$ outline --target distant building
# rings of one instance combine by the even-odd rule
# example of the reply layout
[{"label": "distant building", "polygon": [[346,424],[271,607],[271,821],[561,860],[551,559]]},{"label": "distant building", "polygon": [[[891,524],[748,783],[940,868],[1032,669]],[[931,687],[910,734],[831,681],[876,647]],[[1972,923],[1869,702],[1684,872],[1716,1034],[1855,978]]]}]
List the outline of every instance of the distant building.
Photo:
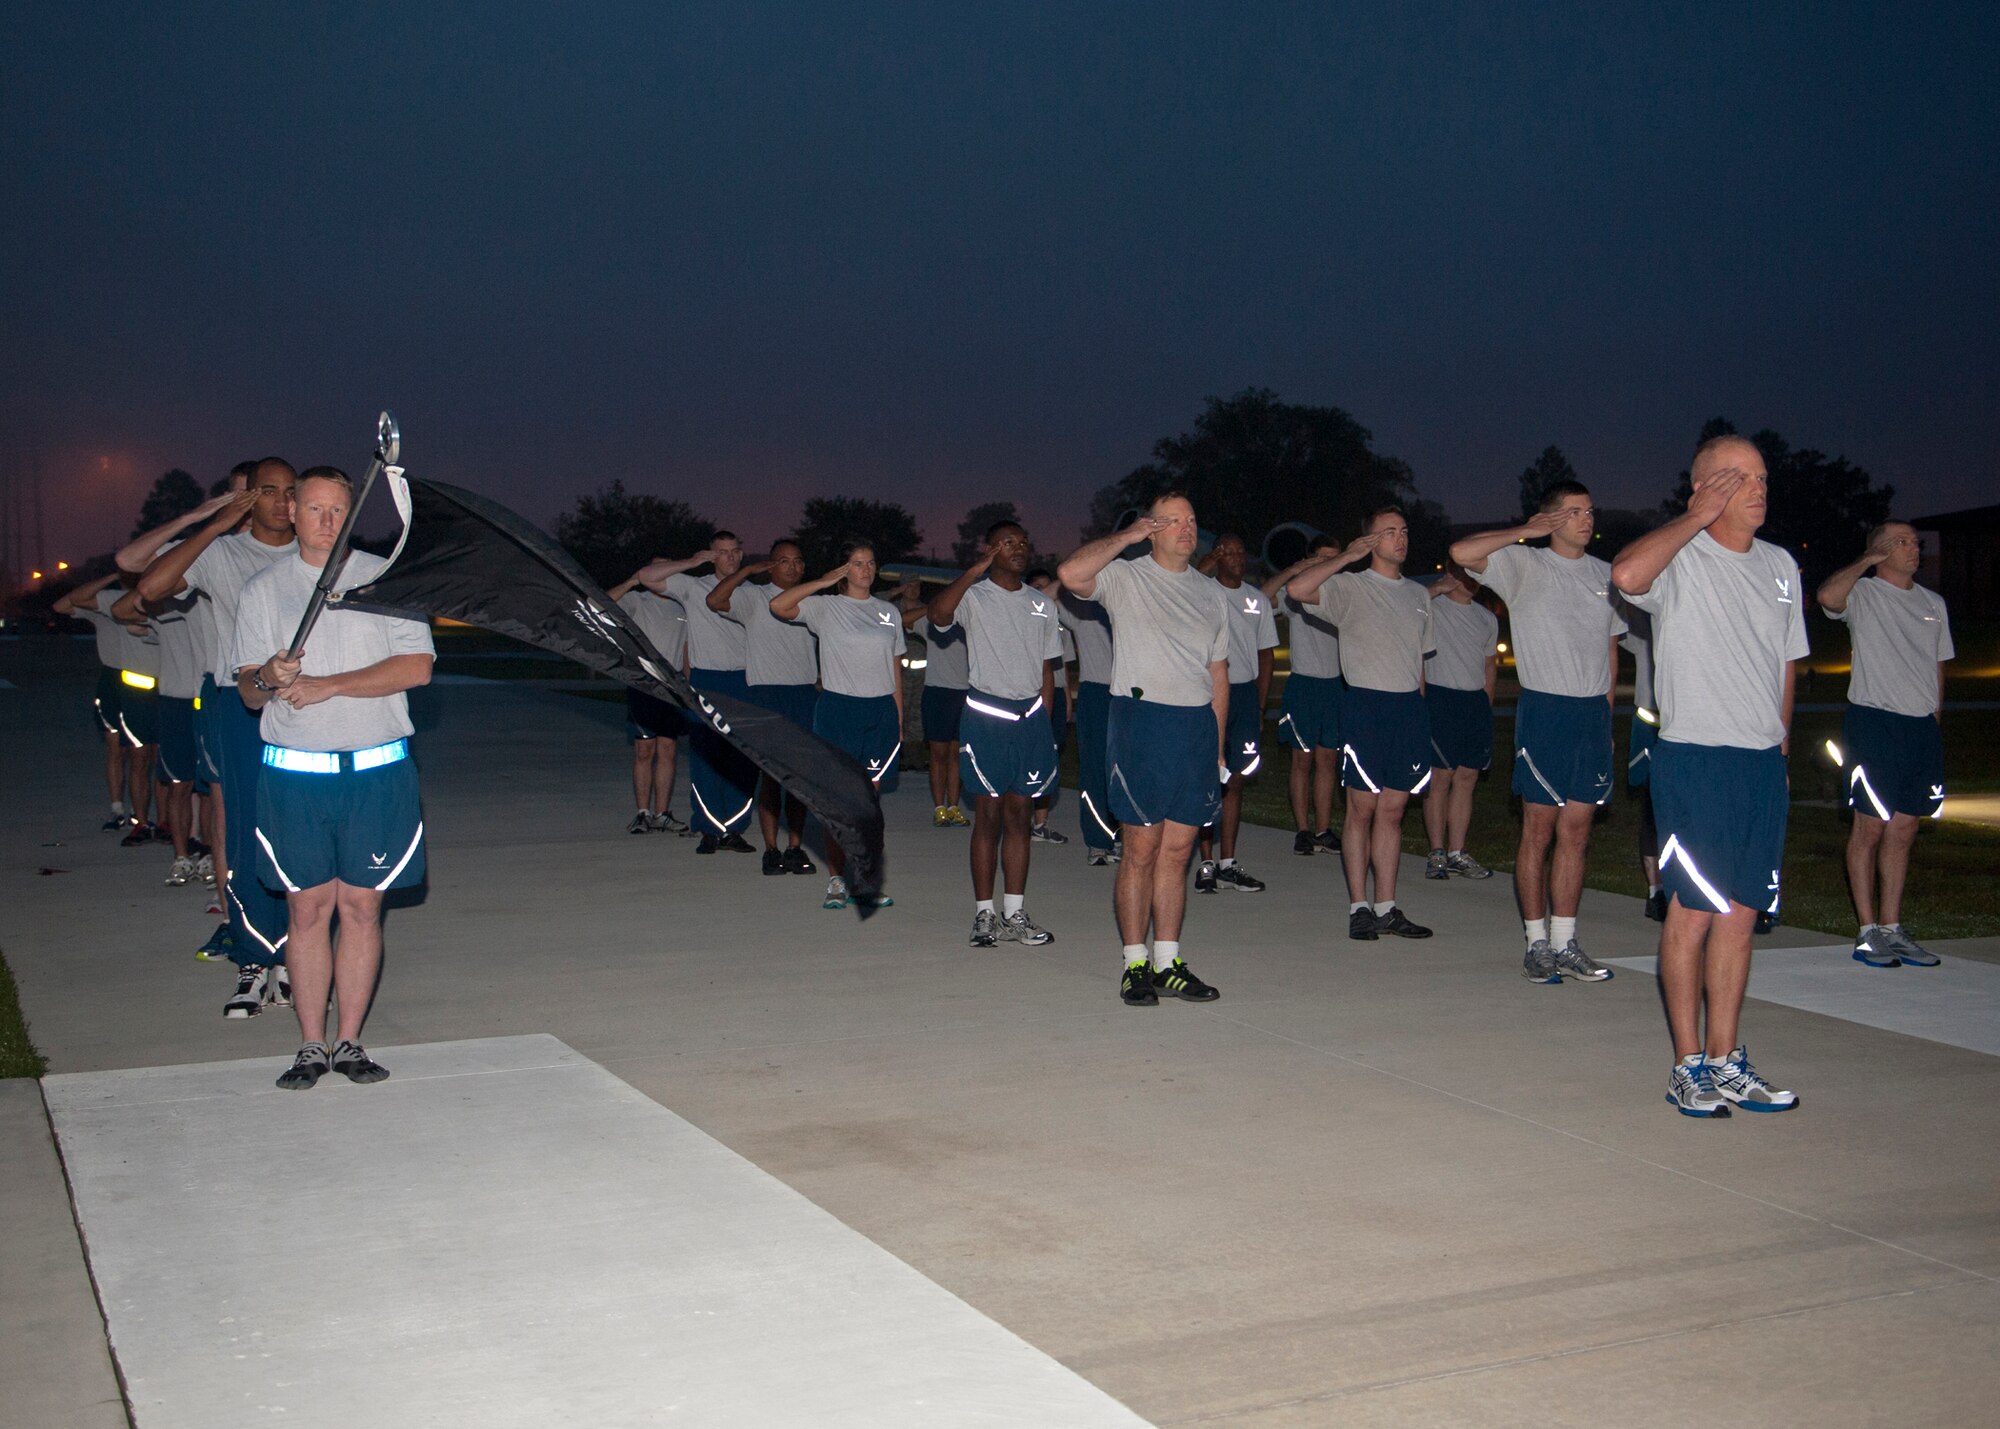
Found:
[{"label": "distant building", "polygon": [[2000,547],[2000,504],[1914,518],[1909,522],[1919,533],[1924,550],[1917,580],[1941,593],[1956,616],[1991,612],[2000,607],[2000,564],[1996,564],[1996,547]]}]

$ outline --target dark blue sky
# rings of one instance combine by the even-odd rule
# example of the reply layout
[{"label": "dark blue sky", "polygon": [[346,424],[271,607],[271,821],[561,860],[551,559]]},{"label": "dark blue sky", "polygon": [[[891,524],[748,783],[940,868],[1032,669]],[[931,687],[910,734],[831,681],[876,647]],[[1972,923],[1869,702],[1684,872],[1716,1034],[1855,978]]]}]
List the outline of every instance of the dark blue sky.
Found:
[{"label": "dark blue sky", "polygon": [[413,471],[481,487],[540,520],[610,477],[684,499],[756,542],[791,524],[806,494],[880,495],[910,504],[940,547],[971,503],[1015,497],[1048,547],[1073,541],[1089,492],[1144,460],[1155,437],[1187,427],[1205,397],[1255,385],[1347,408],[1459,518],[1506,511],[1517,471],[1555,441],[1610,505],[1656,502],[1712,413],[1849,456],[1900,487],[1909,514],[1993,499],[2000,312],[1996,6],[1366,6],[669,6],[482,4],[448,18],[436,6],[12,7],[0,27],[0,245],[8,336],[0,348],[0,464],[39,455],[51,486],[51,546],[100,547],[123,535],[146,484],[170,463],[212,479],[236,458],[268,452],[359,467],[378,405],[400,411]]}]

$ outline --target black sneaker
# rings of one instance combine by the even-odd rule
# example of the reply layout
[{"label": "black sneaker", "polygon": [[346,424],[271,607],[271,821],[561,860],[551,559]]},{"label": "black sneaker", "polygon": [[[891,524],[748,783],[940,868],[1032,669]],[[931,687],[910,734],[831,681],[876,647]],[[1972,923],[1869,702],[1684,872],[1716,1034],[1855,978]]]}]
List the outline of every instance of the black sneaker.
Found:
[{"label": "black sneaker", "polygon": [[752,854],[757,851],[739,833],[732,831],[719,841],[719,848],[724,851],[745,854]]},{"label": "black sneaker", "polygon": [[1218,892],[1218,869],[1214,860],[1201,860],[1198,866],[1194,882],[1194,892],[1198,894],[1214,894]]},{"label": "black sneaker", "polygon": [[134,821],[129,832],[119,841],[122,847],[133,847],[153,842],[159,832],[156,825]]},{"label": "black sneaker", "polygon": [[648,833],[651,828],[651,816],[643,810],[635,813],[626,828],[626,833],[636,835]]},{"label": "black sneaker", "polygon": [[290,1067],[275,1080],[277,1088],[290,1090],[309,1089],[330,1069],[329,1053],[324,1041],[307,1042],[299,1051]]},{"label": "black sneaker", "polygon": [[811,861],[804,848],[800,846],[787,849],[784,853],[782,861],[785,871],[792,874],[814,875],[818,871],[816,865]]},{"label": "black sneaker", "polygon": [[1774,930],[1779,924],[1780,919],[1777,914],[1767,911],[1757,913],[1752,932],[1756,935],[1765,935]]},{"label": "black sneaker", "polygon": [[1668,896],[1664,889],[1649,894],[1645,901],[1645,915],[1649,920],[1663,923],[1666,919],[1667,914]]},{"label": "black sneaker", "polygon": [[114,813],[112,817],[106,820],[101,826],[101,831],[113,832],[125,829],[129,821],[127,816],[122,813]]},{"label": "black sneaker", "polygon": [[1265,891],[1267,885],[1249,874],[1239,865],[1232,865],[1218,868],[1216,878],[1219,885],[1240,892],[1253,893]]},{"label": "black sneaker", "polygon": [[1371,908],[1365,905],[1351,912],[1349,934],[1350,940],[1376,940],[1378,936],[1376,918]]},{"label": "black sneaker", "polygon": [[331,1060],[331,1068],[357,1084],[372,1084],[381,1082],[390,1076],[389,1070],[372,1060],[359,1043],[343,1039],[334,1049]]},{"label": "black sneaker", "polygon": [[1320,831],[1314,837],[1314,842],[1321,848],[1331,852],[1340,852],[1342,847],[1340,838],[1335,830],[1330,827]]},{"label": "black sneaker", "polygon": [[761,864],[761,873],[766,876],[782,876],[786,873],[783,856],[777,848],[768,848],[762,853]]},{"label": "black sneaker", "polygon": [[1069,842],[1068,836],[1044,823],[1031,826],[1031,841],[1055,844],[1065,844]]},{"label": "black sneaker", "polygon": [[1152,971],[1148,963],[1132,963],[1127,966],[1121,982],[1120,997],[1125,1004],[1133,1006],[1156,1006],[1159,1000]]},{"label": "black sneaker", "polygon": [[1426,939],[1433,936],[1433,930],[1415,923],[1408,919],[1399,907],[1392,906],[1388,914],[1376,916],[1375,926],[1378,931],[1410,939]]},{"label": "black sneaker", "polygon": [[1209,1002],[1219,999],[1219,991],[1193,974],[1184,960],[1175,958],[1169,968],[1154,971],[1152,978],[1153,984],[1158,991],[1190,1001]]},{"label": "black sneaker", "polygon": [[1316,853],[1317,847],[1313,836],[1310,832],[1302,830],[1296,833],[1292,852],[1296,855],[1310,856]]},{"label": "black sneaker", "polygon": [[695,851],[699,855],[713,855],[717,850],[719,841],[711,834],[702,834]]}]

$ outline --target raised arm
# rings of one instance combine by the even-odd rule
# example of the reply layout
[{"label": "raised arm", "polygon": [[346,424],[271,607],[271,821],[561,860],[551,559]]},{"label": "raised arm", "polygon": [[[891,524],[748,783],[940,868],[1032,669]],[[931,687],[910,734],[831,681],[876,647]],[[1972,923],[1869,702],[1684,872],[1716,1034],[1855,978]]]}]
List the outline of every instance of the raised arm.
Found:
[{"label": "raised arm", "polygon": [[679,560],[663,558],[656,559],[636,573],[634,579],[656,594],[664,594],[663,586],[673,576],[712,562],[715,553],[708,549],[704,549],[687,558]]},{"label": "raised arm", "polygon": [[1067,590],[1084,599],[1094,598],[1098,573],[1102,571],[1127,548],[1149,539],[1172,524],[1168,521],[1148,515],[1141,515],[1124,529],[1080,547],[1058,568],[1058,579]]},{"label": "raised arm", "polygon": [[1308,555],[1284,569],[1271,575],[1259,588],[1267,600],[1275,602],[1287,593],[1286,589],[1293,578],[1324,558]]},{"label": "raised arm", "polygon": [[119,569],[131,575],[141,575],[153,562],[161,548],[188,528],[205,522],[226,508],[233,507],[238,520],[254,500],[254,493],[233,491],[208,499],[189,512],[138,536],[117,552],[114,558]]},{"label": "raised arm", "polygon": [[988,547],[976,562],[928,602],[928,615],[934,629],[947,629],[955,623],[957,609],[967,591],[988,573],[997,552]]},{"label": "raised arm", "polygon": [[1313,559],[1286,583],[1285,592],[1302,605],[1314,602],[1326,580],[1336,573],[1370,557],[1379,540],[1379,535],[1370,534],[1359,537],[1337,554]]},{"label": "raised arm", "polygon": [[[166,601],[186,589],[186,575],[197,559],[214,541],[234,530],[256,499],[256,492],[247,489],[229,495],[193,533],[171,550],[150,560],[139,577],[137,588],[141,600],[149,604]],[[152,547],[156,551],[167,538],[163,537]],[[138,546],[149,538],[143,537],[132,546]]]},{"label": "raised arm", "polygon": [[1516,527],[1480,532],[1453,543],[1449,552],[1451,560],[1472,573],[1483,573],[1487,558],[1497,550],[1521,540],[1549,536],[1568,518],[1561,512],[1542,512]]},{"label": "raised arm", "polygon": [[833,587],[845,580],[850,567],[844,563],[832,571],[816,580],[805,581],[774,597],[770,607],[772,615],[781,620],[793,621],[797,619],[803,600],[808,596]]},{"label": "raised arm", "polygon": [[1612,581],[1617,590],[1629,596],[1644,595],[1685,545],[1718,518],[1746,477],[1744,470],[1732,467],[1715,470],[1696,481],[1687,513],[1638,538],[1619,553],[1612,565]]},{"label": "raised arm", "polygon": [[89,606],[91,613],[96,614],[95,599],[100,592],[118,580],[118,573],[114,573],[74,588],[56,600],[52,613],[63,616],[78,614],[79,607]]},{"label": "raised arm", "polygon": [[1855,561],[1833,573],[1818,589],[1816,597],[1819,605],[1830,614],[1843,613],[1852,590],[1861,577],[1891,554],[1892,548],[1887,535],[1883,534]]},{"label": "raised arm", "polygon": [[710,610],[719,614],[729,614],[734,592],[752,575],[768,572],[775,563],[767,560],[762,562],[744,564],[729,576],[721,579],[705,598],[705,603]]}]

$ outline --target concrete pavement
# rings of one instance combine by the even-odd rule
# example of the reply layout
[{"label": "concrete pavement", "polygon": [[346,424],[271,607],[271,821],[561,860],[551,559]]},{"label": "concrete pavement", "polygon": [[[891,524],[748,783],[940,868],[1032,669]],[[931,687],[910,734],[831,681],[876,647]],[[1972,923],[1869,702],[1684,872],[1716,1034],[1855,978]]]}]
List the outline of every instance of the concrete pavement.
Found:
[{"label": "concrete pavement", "polygon": [[[761,878],[751,858],[694,858],[690,841],[625,835],[626,765],[617,706],[487,684],[428,691],[420,740],[433,878],[428,902],[396,913],[372,1046],[551,1033],[1157,1424],[1670,1424],[1700,1413],[1746,1424],[1975,1423],[1999,1394],[2000,1061],[1981,1053],[1763,1001],[1749,1005],[1745,1033],[1760,1066],[1804,1097],[1798,1112],[1711,1125],[1676,1117],[1662,1099],[1669,1054],[1652,980],[1628,970],[1606,986],[1533,987],[1518,976],[1518,928],[1506,882],[1426,884],[1407,861],[1402,903],[1439,935],[1428,943],[1349,943],[1336,859],[1292,857],[1287,836],[1246,830],[1244,859],[1271,891],[1191,900],[1187,956],[1224,1000],[1135,1011],[1118,1004],[1106,871],[1085,868],[1080,846],[1037,850],[1028,906],[1059,938],[1045,950],[970,951],[963,832],[931,830],[920,790],[891,798],[890,886],[898,905],[867,923],[818,909],[820,880]],[[0,817],[8,889],[0,929],[37,1041],[58,1073],[269,1057],[274,1077],[297,1040],[286,1017],[223,1022],[229,974],[190,957],[207,928],[195,893],[160,887],[161,858],[96,833],[102,804],[82,666],[28,669],[0,658],[0,758],[10,796]],[[1590,893],[1582,925],[1598,958],[1650,954],[1654,931],[1631,901]],[[0,1381],[43,1371],[0,1344]],[[2000,939],[1939,952],[1995,961]],[[1772,946],[1820,945],[1824,937],[1781,929]],[[1074,830],[1074,795],[1055,818]]]}]

